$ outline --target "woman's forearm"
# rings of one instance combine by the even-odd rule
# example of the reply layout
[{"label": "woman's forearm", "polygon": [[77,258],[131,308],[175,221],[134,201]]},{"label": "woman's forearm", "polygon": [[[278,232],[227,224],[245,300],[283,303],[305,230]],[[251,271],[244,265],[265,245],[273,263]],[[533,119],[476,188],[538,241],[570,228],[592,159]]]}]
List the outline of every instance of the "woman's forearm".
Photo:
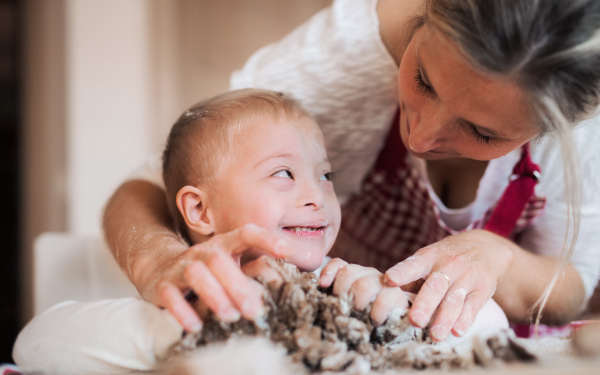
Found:
[{"label": "woman's forearm", "polygon": [[[532,316],[535,318],[536,311],[532,313],[531,307],[535,304],[550,282],[558,263],[558,258],[533,254],[524,250],[514,243],[510,242],[511,249],[514,255],[511,265],[505,275],[499,280],[494,298],[503,309],[510,320],[524,322],[528,322],[528,318]],[[576,318],[580,313],[585,297],[585,291],[583,283],[578,273],[572,266],[568,265],[563,274],[558,280],[555,286],[543,312],[542,323],[553,324],[563,324]]]},{"label": "woman's forearm", "polygon": [[155,271],[169,259],[185,251],[187,247],[174,232],[166,202],[164,190],[151,183],[140,180],[133,180],[125,183],[119,187],[107,204],[103,220],[103,228],[107,242],[116,260],[143,297],[145,287],[150,284],[148,279],[156,275]]}]

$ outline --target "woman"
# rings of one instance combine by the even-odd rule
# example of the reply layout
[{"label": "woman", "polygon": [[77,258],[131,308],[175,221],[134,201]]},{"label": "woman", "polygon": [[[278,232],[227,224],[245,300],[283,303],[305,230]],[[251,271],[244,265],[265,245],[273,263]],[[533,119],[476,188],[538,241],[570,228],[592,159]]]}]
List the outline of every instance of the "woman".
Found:
[{"label": "woman", "polygon": [[[419,279],[425,280],[409,314],[413,324],[422,327],[431,323],[433,338],[443,341],[451,332],[459,336],[467,330],[482,306],[493,295],[510,319],[524,322],[543,293],[544,321],[557,324],[577,317],[598,280],[600,200],[594,193],[600,182],[597,166],[600,131],[594,119],[574,130],[574,126],[597,109],[600,98],[600,7],[596,0],[484,1],[450,0],[405,1],[393,0],[339,0],[281,41],[258,51],[232,79],[231,88],[256,87],[292,92],[309,109],[325,133],[329,155],[337,175],[336,190],[344,206],[343,227],[334,255],[386,272],[386,283],[416,289]],[[259,296],[248,287],[232,288],[226,282],[231,272],[240,272],[228,256],[253,247],[272,254],[276,238],[249,226],[188,249],[172,231],[162,189],[150,183],[134,179],[122,185],[108,204],[104,224],[107,240],[121,266],[146,300],[168,308],[188,330],[199,326],[198,317],[182,293],[191,287],[216,314],[233,305],[247,318],[260,314]],[[350,267],[342,260],[333,261],[322,271],[321,285],[337,284],[338,291],[361,287],[380,297],[376,303],[383,312],[390,308],[382,296],[381,274],[376,270]],[[252,263],[244,268],[251,275],[258,267]]]}]

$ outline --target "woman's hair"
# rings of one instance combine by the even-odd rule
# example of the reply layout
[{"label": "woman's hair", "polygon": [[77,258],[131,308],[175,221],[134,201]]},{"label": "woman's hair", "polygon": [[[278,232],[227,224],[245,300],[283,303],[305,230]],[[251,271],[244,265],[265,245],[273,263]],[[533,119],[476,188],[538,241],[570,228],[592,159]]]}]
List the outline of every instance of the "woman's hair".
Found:
[{"label": "woman's hair", "polygon": [[434,27],[455,43],[474,67],[485,73],[510,79],[518,85],[528,97],[542,134],[555,132],[560,142],[563,164],[566,197],[568,208],[567,231],[559,264],[551,281],[534,307],[537,311],[536,327],[541,317],[541,313],[557,281],[562,274],[574,249],[580,226],[580,164],[571,129],[579,122],[594,115],[600,103],[600,1],[596,0],[426,0],[424,14],[416,20],[414,26],[426,23]]}]

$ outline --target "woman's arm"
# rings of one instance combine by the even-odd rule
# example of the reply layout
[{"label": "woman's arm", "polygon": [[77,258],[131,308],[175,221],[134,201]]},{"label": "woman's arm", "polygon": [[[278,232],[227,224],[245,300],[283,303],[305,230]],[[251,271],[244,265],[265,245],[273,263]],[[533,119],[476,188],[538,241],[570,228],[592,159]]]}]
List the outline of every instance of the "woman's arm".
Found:
[{"label": "woman's arm", "polygon": [[117,261],[145,300],[168,309],[188,332],[199,331],[202,326],[199,316],[183,296],[186,291],[193,290],[204,305],[224,321],[235,321],[242,315],[251,320],[262,314],[262,293],[253,280],[244,275],[239,266],[241,254],[250,249],[259,249],[272,256],[284,258],[288,255],[289,247],[277,239],[274,235],[255,225],[246,225],[231,232],[214,236],[204,242],[188,248],[178,237],[172,229],[164,191],[151,183],[140,180],[125,182],[114,194],[107,204],[103,222],[106,239]]},{"label": "woman's arm", "polygon": [[[181,254],[188,248],[173,230],[173,226],[166,202],[166,198],[164,190],[151,183],[141,180],[127,181],[117,189],[107,204],[103,219],[103,228],[107,243],[118,263],[140,293],[142,297],[148,300],[152,300],[150,282],[158,268],[163,265],[165,260]],[[161,247],[161,251],[147,251],[156,247]]]},{"label": "woman's arm", "polygon": [[[558,258],[533,254],[521,248],[511,241],[504,240],[506,246],[510,247],[513,254],[513,261],[504,277],[499,280],[496,292],[493,297],[504,310],[510,320],[525,322],[531,317],[531,308],[540,297],[551,279],[558,264]],[[563,277],[559,279],[551,294],[543,313],[542,322],[548,324],[563,324],[575,319],[581,311],[585,298],[585,289],[580,275],[571,265],[567,265]]]}]

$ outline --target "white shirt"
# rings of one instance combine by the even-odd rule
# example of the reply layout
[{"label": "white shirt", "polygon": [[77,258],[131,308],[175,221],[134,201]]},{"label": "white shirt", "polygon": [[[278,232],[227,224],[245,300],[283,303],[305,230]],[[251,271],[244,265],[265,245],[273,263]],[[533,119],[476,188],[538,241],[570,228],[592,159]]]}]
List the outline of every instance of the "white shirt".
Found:
[{"label": "white shirt", "polygon": [[[264,47],[251,56],[243,68],[232,75],[230,89],[253,87],[288,92],[301,101],[319,124],[324,134],[329,157],[336,175],[335,188],[341,204],[353,193],[358,192],[363,179],[373,164],[383,144],[398,105],[397,82],[398,67],[381,40],[375,0],[336,0],[331,7],[320,12],[279,42]],[[573,132],[580,158],[583,175],[581,183],[583,191],[580,235],[570,262],[582,277],[587,297],[592,294],[600,273],[600,168],[600,119],[596,117],[581,124]],[[544,215],[520,236],[519,243],[523,248],[538,254],[558,256],[562,251],[567,218],[559,140],[554,134],[548,134],[539,143],[531,142],[531,159],[541,167],[542,175],[535,194],[546,194],[547,201]],[[469,222],[483,215],[501,196],[520,154],[518,149],[490,162],[480,182],[475,201],[465,209],[453,210],[444,207],[429,185],[430,193],[442,213],[443,220],[451,227],[459,229]],[[160,163],[156,158],[152,167],[140,170],[131,178],[143,178],[162,186]]]}]

